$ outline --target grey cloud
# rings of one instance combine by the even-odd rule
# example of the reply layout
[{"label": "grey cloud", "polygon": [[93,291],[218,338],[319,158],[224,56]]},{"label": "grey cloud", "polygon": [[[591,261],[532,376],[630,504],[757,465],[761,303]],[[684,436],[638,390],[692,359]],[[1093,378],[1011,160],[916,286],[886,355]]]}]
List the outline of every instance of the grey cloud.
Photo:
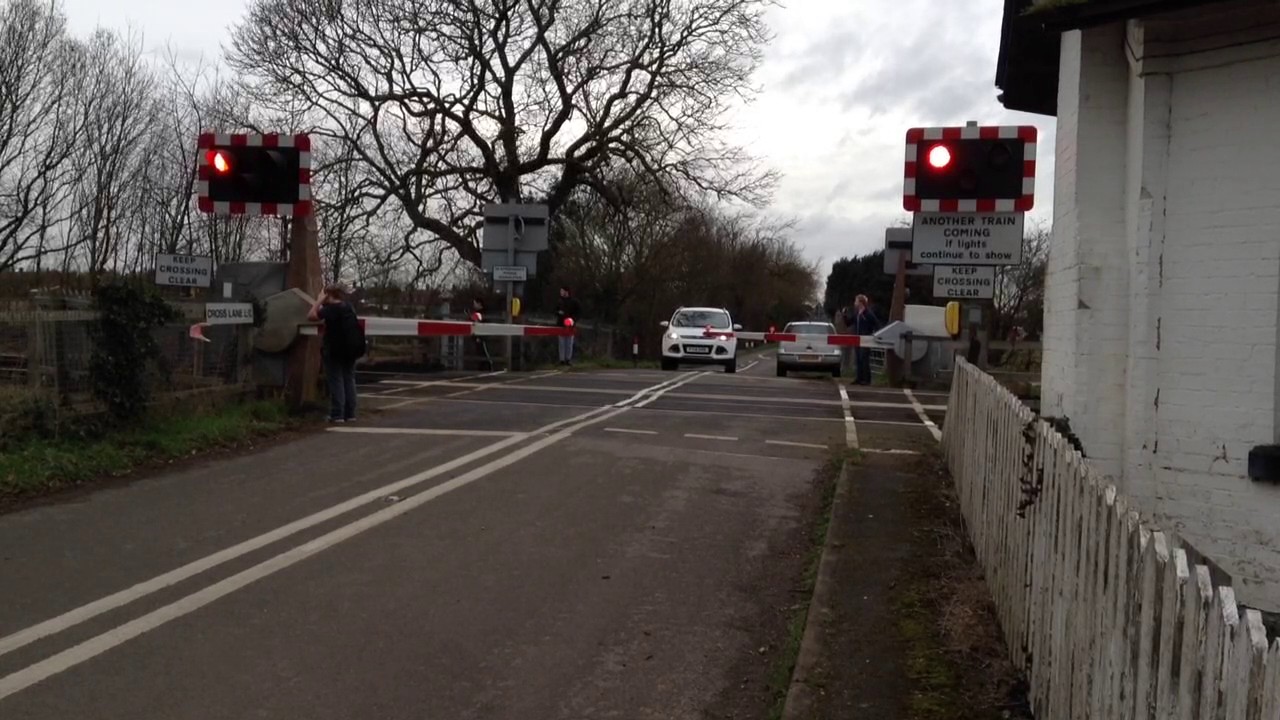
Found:
[{"label": "grey cloud", "polygon": [[766,62],[780,68],[787,68],[774,85],[787,92],[801,91],[810,88],[823,88],[839,81],[849,68],[862,61],[867,55],[868,44],[864,32],[857,28],[847,27],[836,29],[797,52],[772,54]]}]

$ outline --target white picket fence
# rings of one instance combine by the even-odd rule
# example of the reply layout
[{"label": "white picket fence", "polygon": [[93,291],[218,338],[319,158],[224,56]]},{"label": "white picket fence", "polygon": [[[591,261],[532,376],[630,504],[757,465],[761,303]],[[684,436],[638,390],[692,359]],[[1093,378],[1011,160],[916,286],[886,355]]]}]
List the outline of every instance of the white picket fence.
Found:
[{"label": "white picket fence", "polygon": [[1113,487],[1101,479],[1064,437],[1038,418],[998,382],[959,358],[950,394],[943,444],[969,532],[988,582],[1014,663],[1026,674],[1034,713],[1039,720],[1136,720],[1150,718],[1188,720],[1280,720],[1280,642],[1268,638],[1259,611],[1238,608],[1231,587],[1213,587],[1207,566],[1190,566],[1178,539],[1146,522]]}]

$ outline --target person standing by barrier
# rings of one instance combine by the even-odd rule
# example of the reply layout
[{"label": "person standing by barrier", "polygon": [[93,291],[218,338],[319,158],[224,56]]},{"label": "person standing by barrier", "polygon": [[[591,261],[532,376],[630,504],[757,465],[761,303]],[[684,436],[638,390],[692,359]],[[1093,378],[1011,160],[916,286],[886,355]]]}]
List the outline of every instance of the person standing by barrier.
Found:
[{"label": "person standing by barrier", "polygon": [[[487,348],[487,344],[483,336],[478,335],[473,337],[475,349],[478,354],[483,357],[488,371],[493,371],[493,366],[492,359]],[[477,296],[473,298],[470,318],[471,322],[479,324],[485,322],[485,306],[482,298]]]},{"label": "person standing by barrier", "polygon": [[[867,296],[859,293],[855,299],[853,312],[845,315],[844,320],[852,334],[862,336],[873,335],[880,327],[879,320],[871,310]],[[854,385],[871,385],[871,375],[870,348],[859,345],[855,352],[855,376]]]},{"label": "person standing by barrier", "polygon": [[345,287],[336,283],[326,287],[307,315],[310,322],[324,322],[323,351],[324,369],[330,397],[329,422],[349,422],[355,420],[357,403],[354,370],[356,362],[365,353],[365,337],[354,308],[348,301]]},{"label": "person standing by barrier", "polygon": [[[567,286],[561,286],[560,291],[560,297],[556,307],[557,323],[559,327],[573,327],[577,321],[580,310],[580,306],[576,298],[572,297],[570,290]],[[574,348],[574,335],[570,335],[559,337],[559,364],[567,366],[572,364]]]}]

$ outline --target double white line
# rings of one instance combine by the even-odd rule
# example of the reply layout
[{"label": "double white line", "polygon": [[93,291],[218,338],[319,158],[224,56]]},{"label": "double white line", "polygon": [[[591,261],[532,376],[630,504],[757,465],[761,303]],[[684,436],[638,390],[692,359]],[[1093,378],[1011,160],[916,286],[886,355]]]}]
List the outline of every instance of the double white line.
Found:
[{"label": "double white line", "polygon": [[[443,495],[511,465],[570,436],[574,432],[652,402],[665,393],[706,373],[681,374],[643,390],[614,405],[605,406],[544,426],[531,432],[517,434],[442,464],[366,493],[45,621],[0,639],[0,656],[66,630],[269,545],[385,497],[413,487],[491,455],[514,447],[513,451],[404,500],[371,513],[146,614],[0,679],[0,700],[92,658],[313,555],[419,507]],[[534,436],[544,436],[530,443],[521,445]]]}]

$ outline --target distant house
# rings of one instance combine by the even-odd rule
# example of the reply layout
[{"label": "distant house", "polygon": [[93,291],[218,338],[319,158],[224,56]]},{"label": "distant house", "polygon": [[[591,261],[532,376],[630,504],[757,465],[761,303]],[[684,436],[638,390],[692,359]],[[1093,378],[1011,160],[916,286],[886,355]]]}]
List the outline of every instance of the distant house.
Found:
[{"label": "distant house", "polygon": [[1248,458],[1252,448],[1277,443],[1280,423],[1277,341],[1280,298],[1280,5],[1272,0],[1006,0],[997,82],[1005,107],[1058,117],[1053,238],[1047,272],[1042,400],[1044,414],[1066,416],[1092,462],[1167,527],[1172,527],[1231,574],[1242,601],[1268,609],[1280,609],[1280,484],[1249,479]]}]

